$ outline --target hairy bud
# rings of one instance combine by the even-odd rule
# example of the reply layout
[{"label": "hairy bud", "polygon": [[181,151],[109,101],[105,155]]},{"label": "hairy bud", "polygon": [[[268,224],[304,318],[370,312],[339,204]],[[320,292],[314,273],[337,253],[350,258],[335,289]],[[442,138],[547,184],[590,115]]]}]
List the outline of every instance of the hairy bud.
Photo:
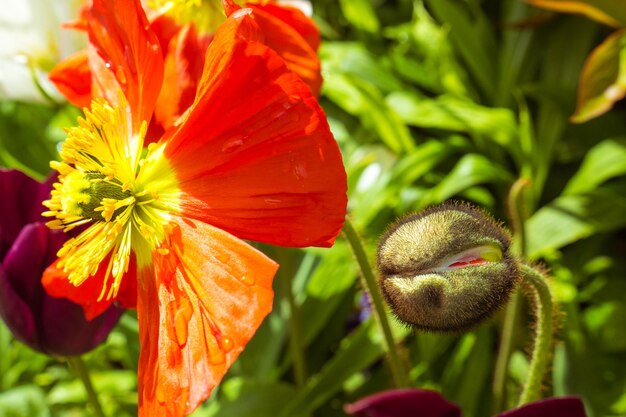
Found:
[{"label": "hairy bud", "polygon": [[507,302],[519,276],[519,265],[509,252],[510,237],[506,231],[484,212],[465,204],[446,203],[398,220],[381,239],[378,249],[378,266],[381,274],[380,285],[385,298],[399,320],[422,330],[437,331],[461,331],[475,326]]}]

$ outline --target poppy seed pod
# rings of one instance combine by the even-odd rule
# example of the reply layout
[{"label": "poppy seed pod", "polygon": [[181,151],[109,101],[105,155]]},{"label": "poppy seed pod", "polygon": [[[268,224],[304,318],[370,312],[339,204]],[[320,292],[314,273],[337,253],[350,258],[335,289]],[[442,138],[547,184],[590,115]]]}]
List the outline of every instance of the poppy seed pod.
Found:
[{"label": "poppy seed pod", "polygon": [[519,265],[509,252],[510,237],[504,229],[482,211],[465,204],[445,203],[404,218],[395,223],[381,239],[378,249],[378,266],[381,276],[379,282],[384,296],[398,319],[419,329],[431,331],[461,331],[476,325],[506,303],[519,275]]}]

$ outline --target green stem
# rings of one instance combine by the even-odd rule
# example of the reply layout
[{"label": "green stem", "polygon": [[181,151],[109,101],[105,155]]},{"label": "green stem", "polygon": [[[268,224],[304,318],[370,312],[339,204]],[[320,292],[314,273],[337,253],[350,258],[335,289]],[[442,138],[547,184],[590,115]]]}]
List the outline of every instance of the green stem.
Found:
[{"label": "green stem", "polygon": [[307,376],[304,344],[302,339],[300,313],[299,308],[294,298],[292,285],[293,277],[289,254],[285,252],[285,249],[277,248],[279,264],[280,264],[279,274],[282,282],[284,295],[288,304],[289,312],[289,332],[290,330],[289,345],[290,353],[293,361],[295,382],[298,387],[304,386]]},{"label": "green stem", "polygon": [[520,298],[519,291],[515,290],[512,294],[506,309],[504,319],[499,347],[495,367],[493,385],[493,398],[492,403],[493,409],[493,413],[498,413],[504,409],[505,393],[508,366],[513,347],[513,339],[516,321],[520,305]]},{"label": "green stem", "polygon": [[[520,296],[517,290],[512,295],[505,312],[499,348],[494,371],[493,387],[492,412],[496,414],[504,409],[506,380],[509,362],[513,349],[513,341],[516,322],[520,307]],[[512,186],[508,196],[509,215],[511,220],[513,232],[518,245],[518,255],[523,259],[526,252],[526,235],[524,226],[526,215],[525,217],[524,191],[530,184],[528,180],[524,178],[519,178]]]},{"label": "green stem", "polygon": [[541,272],[530,266],[526,265],[522,265],[522,275],[524,284],[531,289],[530,293],[533,297],[536,320],[536,326],[535,339],[527,380],[520,398],[518,405],[522,405],[541,398],[541,390],[543,378],[546,372],[551,355],[552,339],[552,303],[550,291],[545,279]]},{"label": "green stem", "polygon": [[86,391],[89,402],[92,404],[96,417],[106,417],[103,411],[96,392],[91,381],[88,368],[80,356],[73,356],[71,357],[67,357],[67,361],[77,376],[82,382]]},{"label": "green stem", "polygon": [[349,220],[347,218],[343,229],[343,233],[351,248],[360,268],[363,285],[370,296],[374,307],[373,314],[381,328],[386,343],[387,357],[391,372],[396,386],[401,387],[409,386],[409,380],[405,368],[402,363],[400,355],[389,324],[381,293],[378,287],[376,279],[360,238]]},{"label": "green stem", "polygon": [[518,244],[518,255],[523,258],[526,256],[526,248],[527,242],[525,228],[525,221],[527,217],[524,190],[530,186],[530,181],[525,178],[518,178],[512,186],[508,196],[508,201],[509,213],[512,224],[512,229]]}]

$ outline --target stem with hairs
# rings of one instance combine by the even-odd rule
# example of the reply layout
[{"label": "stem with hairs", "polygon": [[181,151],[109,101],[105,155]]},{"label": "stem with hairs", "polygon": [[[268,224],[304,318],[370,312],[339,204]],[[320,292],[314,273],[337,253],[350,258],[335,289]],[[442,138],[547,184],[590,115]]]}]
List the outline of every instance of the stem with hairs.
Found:
[{"label": "stem with hairs", "polygon": [[541,390],[543,378],[546,372],[550,358],[552,357],[551,351],[552,343],[552,325],[553,321],[552,310],[552,303],[550,291],[544,276],[539,270],[527,265],[522,265],[522,270],[523,284],[527,286],[534,302],[534,311],[536,318],[536,323],[535,340],[526,383],[520,397],[518,405],[522,405],[529,402],[537,400],[541,398]]},{"label": "stem with hairs", "polygon": [[[506,380],[509,362],[513,347],[513,337],[518,314],[520,307],[520,298],[519,291],[514,291],[508,304],[505,313],[500,342],[495,367],[492,394],[493,392],[492,409],[493,414],[500,412],[504,408]],[[508,196],[509,215],[511,220],[514,238],[517,240],[517,255],[524,259],[526,252],[526,237],[524,223],[526,217],[524,207],[524,190],[531,184],[526,178],[519,178],[512,186]]]}]

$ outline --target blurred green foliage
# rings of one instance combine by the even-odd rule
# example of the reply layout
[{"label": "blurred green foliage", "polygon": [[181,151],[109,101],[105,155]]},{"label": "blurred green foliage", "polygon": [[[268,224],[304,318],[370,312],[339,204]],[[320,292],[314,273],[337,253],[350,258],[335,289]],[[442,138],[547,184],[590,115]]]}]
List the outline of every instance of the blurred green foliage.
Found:
[{"label": "blurred green foliage", "polygon": [[[618,102],[610,111],[583,124],[571,124],[581,69],[591,51],[611,30],[583,16],[548,13],[517,0],[313,0],[315,16],[325,38],[320,51],[325,79],[321,101],[343,153],[349,180],[349,216],[360,231],[373,258],[378,237],[396,217],[452,198],[475,202],[507,224],[506,198],[512,182],[521,177],[531,181],[527,199],[527,254],[552,270],[554,298],[562,312],[556,334],[553,368],[545,381],[545,395],[581,395],[590,417],[617,417],[626,414],[626,160],[626,106]],[[343,416],[342,404],[393,386],[384,359],[384,343],[375,324],[367,315],[356,264],[346,243],[341,238],[331,250],[262,248],[282,265],[274,285],[276,293],[274,309],[214,394],[193,416],[282,417]],[[462,406],[466,417],[491,415],[492,380],[503,314],[465,335],[418,334],[397,324],[395,329],[414,386],[437,389]],[[86,416],[84,392],[62,361],[35,354],[11,338],[7,330],[0,326],[0,416]],[[65,126],[72,125],[78,112],[68,106],[53,109],[16,103],[0,103],[0,163],[43,179]],[[108,416],[128,416],[136,414],[136,367],[139,348],[136,318],[129,311],[107,342],[85,357]],[[506,407],[513,407],[525,375],[533,324],[525,305],[516,324],[506,386]]]}]

